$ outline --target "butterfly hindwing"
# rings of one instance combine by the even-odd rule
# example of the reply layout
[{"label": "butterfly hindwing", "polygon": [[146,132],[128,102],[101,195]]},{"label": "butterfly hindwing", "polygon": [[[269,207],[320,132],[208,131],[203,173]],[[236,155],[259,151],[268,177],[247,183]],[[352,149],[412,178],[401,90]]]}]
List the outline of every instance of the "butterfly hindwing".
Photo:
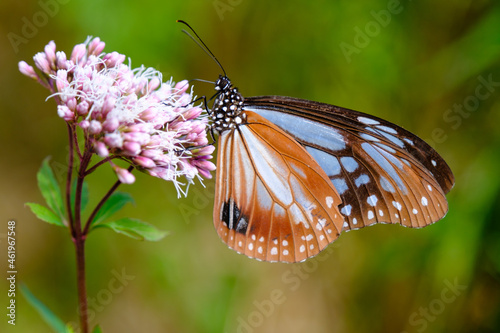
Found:
[{"label": "butterfly hindwing", "polygon": [[341,204],[341,199],[332,183],[321,167],[300,144],[278,127],[254,112],[246,112],[246,123],[231,130],[225,131],[219,137],[217,180],[214,215],[214,224],[221,239],[231,248],[250,257],[268,261],[296,262],[304,260],[318,253],[339,236],[344,220],[337,207]]},{"label": "butterfly hindwing", "polygon": [[387,121],[355,111],[326,104],[286,97],[274,96],[245,98],[244,110],[258,113],[282,129],[303,145],[328,175],[342,199],[341,212],[345,217],[344,230],[354,229],[375,223],[397,223],[411,227],[423,227],[444,217],[448,208],[445,195],[451,188],[454,182],[453,175],[446,163],[430,146],[413,134]]}]

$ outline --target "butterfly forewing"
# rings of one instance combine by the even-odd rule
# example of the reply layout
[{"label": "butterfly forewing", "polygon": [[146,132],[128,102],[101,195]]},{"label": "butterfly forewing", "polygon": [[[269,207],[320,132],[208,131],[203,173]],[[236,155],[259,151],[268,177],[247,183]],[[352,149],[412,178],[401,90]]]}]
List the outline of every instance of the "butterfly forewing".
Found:
[{"label": "butterfly forewing", "polygon": [[214,215],[214,224],[221,239],[231,248],[250,257],[268,261],[297,262],[315,255],[336,239],[344,223],[344,219],[339,210],[341,199],[329,178],[318,164],[299,143],[271,122],[252,112],[246,112],[246,123],[233,129],[222,132],[219,138],[217,180]]},{"label": "butterfly forewing", "polygon": [[450,190],[454,183],[453,175],[446,163],[430,146],[413,134],[393,124],[378,118],[355,111],[326,104],[286,97],[274,96],[251,97],[245,100],[244,109],[258,113],[282,129],[303,145],[309,153],[319,164],[331,180],[343,202],[339,208],[345,219],[343,230],[353,229],[376,223],[397,223],[411,227],[423,227],[444,217],[448,208],[445,194]]}]

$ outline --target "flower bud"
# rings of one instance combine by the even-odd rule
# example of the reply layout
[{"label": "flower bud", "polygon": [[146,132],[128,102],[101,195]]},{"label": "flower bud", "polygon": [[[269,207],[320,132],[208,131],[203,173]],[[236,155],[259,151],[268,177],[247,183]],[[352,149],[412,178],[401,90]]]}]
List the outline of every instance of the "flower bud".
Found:
[{"label": "flower bud", "polygon": [[85,44],[77,44],[73,49],[70,59],[76,64],[79,64],[82,60],[86,53],[86,48]]},{"label": "flower bud", "polygon": [[80,102],[76,107],[76,110],[79,115],[83,116],[87,114],[89,110],[89,106],[88,102],[84,100],[85,101]]},{"label": "flower bud", "polygon": [[33,58],[36,66],[38,68],[43,72],[47,74],[49,74],[51,70],[50,67],[50,65],[46,57],[45,53],[38,52]]},{"label": "flower bud", "polygon": [[144,168],[152,168],[156,166],[155,162],[153,160],[146,157],[140,156],[136,156],[138,157],[134,157],[133,160],[136,164]]},{"label": "flower bud", "polygon": [[97,134],[101,132],[102,130],[102,126],[100,122],[96,120],[92,120],[90,121],[89,132],[91,134]]},{"label": "flower bud", "polygon": [[89,54],[92,54],[97,56],[101,54],[105,46],[105,43],[101,41],[99,37],[95,37],[89,44],[88,48],[89,50]]},{"label": "flower bud", "polygon": [[56,53],[56,67],[60,69],[68,69],[68,63],[65,52],[59,51],[57,52]]},{"label": "flower bud", "polygon": [[69,109],[73,112],[76,110],[77,102],[75,97],[71,97],[69,98],[68,98],[65,104],[67,105]]},{"label": "flower bud", "polygon": [[182,80],[175,85],[174,90],[175,94],[180,95],[184,94],[187,90],[189,86],[189,84],[187,80]]},{"label": "flower bud", "polygon": [[107,96],[104,101],[102,108],[102,113],[103,115],[107,115],[108,113],[114,109],[116,102],[116,98],[112,96]]},{"label": "flower bud", "polygon": [[62,92],[65,88],[69,86],[69,83],[67,79],[67,72],[68,71],[60,69],[62,70],[58,70],[56,76],[56,87],[59,92]]},{"label": "flower bud", "polygon": [[74,119],[74,113],[65,105],[58,105],[57,107],[57,111],[58,115],[66,121],[70,121]]},{"label": "flower bud", "polygon": [[151,79],[148,84],[148,91],[151,92],[155,90],[160,86],[161,82],[157,77],[155,77]]},{"label": "flower bud", "polygon": [[128,141],[123,144],[124,153],[130,156],[134,156],[139,154],[141,151],[141,146],[140,144],[136,142],[132,142]]},{"label": "flower bud", "polygon": [[55,45],[54,41],[50,41],[45,47],[44,49],[46,57],[49,63],[53,65],[53,67],[55,67],[56,59],[56,43]]},{"label": "flower bud", "polygon": [[129,141],[131,141],[139,143],[141,145],[146,145],[150,140],[150,135],[146,133],[138,132],[127,132],[129,133],[124,133],[123,136],[124,140]]},{"label": "flower bud", "polygon": [[120,134],[116,133],[109,133],[111,134],[106,134],[104,141],[109,147],[114,148],[121,148],[123,145],[123,140]]},{"label": "flower bud", "polygon": [[113,168],[117,175],[119,180],[123,183],[126,184],[131,184],[135,182],[135,177],[126,169],[121,168],[116,166],[113,167]]},{"label": "flower bud", "polygon": [[106,132],[112,132],[116,130],[119,126],[120,124],[117,118],[110,118],[103,122],[102,127]]},{"label": "flower bud", "polygon": [[84,130],[88,129],[89,125],[90,127],[90,122],[87,120],[82,120],[82,121],[78,123],[78,126]]},{"label": "flower bud", "polygon": [[103,158],[109,156],[109,152],[106,146],[103,142],[99,141],[95,143],[95,150],[98,155]]},{"label": "flower bud", "polygon": [[19,71],[23,74],[34,79],[36,79],[38,76],[35,71],[33,67],[29,65],[24,61],[20,61],[18,64],[19,68]]},{"label": "flower bud", "polygon": [[110,53],[109,53],[104,56],[103,59],[105,62],[108,68],[116,67],[118,65],[122,64],[125,59],[125,56],[115,51]]}]

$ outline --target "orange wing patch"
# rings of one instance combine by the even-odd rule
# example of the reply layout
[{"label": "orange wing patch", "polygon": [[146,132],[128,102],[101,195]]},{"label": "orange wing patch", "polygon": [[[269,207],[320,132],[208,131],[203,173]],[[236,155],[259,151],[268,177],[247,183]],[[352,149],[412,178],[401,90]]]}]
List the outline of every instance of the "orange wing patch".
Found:
[{"label": "orange wing patch", "polygon": [[223,132],[219,139],[218,163],[214,218],[214,225],[221,239],[231,248],[250,257],[266,261],[296,262],[304,260],[317,254],[338,237],[344,223],[344,219],[338,208],[342,201],[331,181],[319,165],[300,144],[275,125],[264,118],[252,112],[246,112],[247,124]]}]

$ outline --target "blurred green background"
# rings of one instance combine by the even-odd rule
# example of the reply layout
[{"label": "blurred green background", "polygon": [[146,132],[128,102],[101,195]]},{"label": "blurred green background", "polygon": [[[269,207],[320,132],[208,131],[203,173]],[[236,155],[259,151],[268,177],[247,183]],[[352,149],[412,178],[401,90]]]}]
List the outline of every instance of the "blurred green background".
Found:
[{"label": "blurred green background", "polygon": [[[47,154],[57,163],[65,164],[67,150],[65,123],[57,116],[54,100],[44,102],[49,92],[19,73],[16,65],[21,59],[32,63],[32,56],[52,40],[68,54],[89,35],[100,37],[107,44],[105,52],[117,51],[131,58],[133,66],[152,66],[177,80],[197,78],[214,80],[221,70],[183,33],[176,19],[188,20],[219,59],[231,79],[244,95],[287,95],[330,103],[376,115],[398,124],[424,138],[448,161],[456,177],[456,185],[449,195],[450,211],[444,220],[421,230],[383,225],[343,234],[320,259],[294,265],[262,263],[237,254],[220,242],[212,224],[213,180],[191,188],[188,198],[177,199],[173,185],[138,173],[136,184],[120,187],[134,196],[137,205],[126,208],[122,215],[140,218],[172,233],[158,243],[139,242],[103,229],[91,234],[87,242],[88,288],[92,325],[101,324],[104,332],[412,332],[500,332],[500,173],[500,99],[500,2],[491,0],[426,1],[299,1],[275,2],[258,0],[160,1],[8,0],[0,3],[1,122],[0,135],[3,151],[0,167],[1,198],[0,240],[2,253],[6,253],[7,220],[17,220],[17,250],[18,282],[22,282],[66,322],[77,321],[74,252],[67,230],[39,222],[24,206],[24,202],[44,202],[36,187],[36,173]],[[16,326],[6,325],[7,283],[1,280],[0,332],[52,332],[18,292]],[[111,170],[105,167],[88,179],[94,205],[116,179]],[[199,95],[212,95],[214,86],[198,82],[194,91]],[[6,273],[7,255],[1,254],[0,269]],[[24,29],[26,22],[37,23],[36,31]],[[124,274],[128,277],[118,284],[116,276]]]}]

